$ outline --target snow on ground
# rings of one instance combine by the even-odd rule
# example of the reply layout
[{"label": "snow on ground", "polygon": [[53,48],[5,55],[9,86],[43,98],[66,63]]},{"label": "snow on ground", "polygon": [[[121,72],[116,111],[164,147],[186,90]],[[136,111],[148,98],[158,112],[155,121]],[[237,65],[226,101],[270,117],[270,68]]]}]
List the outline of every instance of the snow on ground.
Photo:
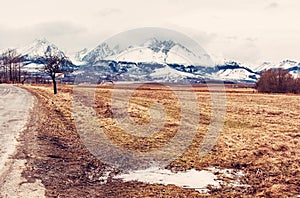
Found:
[{"label": "snow on ground", "polygon": [[111,60],[123,61],[134,62],[149,62],[164,63],[164,59],[166,58],[166,54],[165,54],[161,52],[155,52],[152,50],[146,47],[136,47],[134,48],[130,48],[123,51],[122,53],[115,55],[107,57],[104,59]]},{"label": "snow on ground", "polygon": [[299,65],[299,63],[295,61],[289,60],[284,60],[279,63],[275,64],[270,62],[265,62],[260,65],[259,65],[255,67],[253,67],[253,71],[259,72],[260,71],[267,70],[273,68],[277,68],[288,69],[293,67]]},{"label": "snow on ground", "polygon": [[243,176],[243,173],[244,172],[230,169],[219,169],[214,167],[209,169],[205,170],[198,171],[194,169],[189,170],[185,172],[180,172],[174,173],[169,170],[165,169],[151,168],[143,170],[139,170],[133,171],[128,173],[115,176],[115,178],[119,178],[125,181],[137,181],[149,183],[154,184],[165,184],[163,185],[173,184],[177,186],[190,189],[194,189],[202,193],[209,193],[208,186],[209,184],[215,188],[220,188],[225,182],[219,179],[217,175],[220,175],[227,178],[232,179],[232,183],[227,183],[225,184],[233,187],[240,186],[247,186],[240,183],[239,178]]},{"label": "snow on ground", "polygon": [[43,72],[43,70],[45,66],[42,64],[31,63],[29,64],[24,66],[22,69],[30,73],[40,73],[42,70]]},{"label": "snow on ground", "polygon": [[162,68],[156,69],[154,73],[150,74],[151,77],[160,77],[160,78],[164,77],[168,78],[166,77],[180,78],[188,76],[189,77],[195,77],[195,75],[193,74],[188,73],[179,71],[171,68],[172,67],[170,67],[166,65],[166,66]]},{"label": "snow on ground", "polygon": [[215,74],[215,78],[223,80],[247,80],[251,81],[254,80],[248,77],[252,75],[254,75],[253,74],[244,69],[237,69],[231,70],[233,69],[227,69],[226,71],[222,70],[220,71]]}]

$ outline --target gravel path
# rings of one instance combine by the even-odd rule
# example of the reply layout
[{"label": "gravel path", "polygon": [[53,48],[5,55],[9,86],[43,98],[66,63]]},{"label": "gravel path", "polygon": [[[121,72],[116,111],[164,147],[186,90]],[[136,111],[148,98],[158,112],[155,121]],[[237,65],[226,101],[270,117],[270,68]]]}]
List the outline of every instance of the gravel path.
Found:
[{"label": "gravel path", "polygon": [[[32,186],[37,184],[30,184],[20,185],[27,182],[25,179],[21,177],[22,168],[24,168],[25,160],[17,160],[12,156],[16,153],[17,139],[20,133],[24,128],[29,118],[29,113],[33,106],[33,98],[30,93],[23,89],[10,85],[4,84],[0,84],[0,181],[1,197],[42,197],[41,191],[37,190],[41,187],[41,184],[38,184],[40,187],[37,188]],[[32,195],[31,191],[34,192]]]}]

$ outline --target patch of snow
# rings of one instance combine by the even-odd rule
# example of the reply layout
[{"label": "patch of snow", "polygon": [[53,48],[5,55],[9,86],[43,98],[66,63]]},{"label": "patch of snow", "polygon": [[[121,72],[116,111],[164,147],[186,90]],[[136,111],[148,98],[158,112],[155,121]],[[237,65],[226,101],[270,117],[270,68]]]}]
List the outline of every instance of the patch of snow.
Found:
[{"label": "patch of snow", "polygon": [[182,77],[195,77],[195,75],[190,73],[182,72],[174,69],[166,65],[165,67],[156,69],[154,73],[150,74],[150,76],[155,77],[171,77],[175,78]]},{"label": "patch of snow", "polygon": [[289,73],[292,74],[293,77],[296,78],[300,78],[300,69],[292,71]]},{"label": "patch of snow", "polygon": [[166,54],[162,53],[161,51],[157,52],[154,51],[149,48],[145,47],[136,47],[134,48],[129,48],[125,50],[121,53],[116,55],[106,57],[105,59],[108,60],[124,61],[131,62],[146,62],[150,63],[152,62],[159,63],[163,63],[165,62]]},{"label": "patch of snow", "polygon": [[24,70],[30,73],[39,72],[43,71],[43,70],[45,66],[42,64],[30,63],[30,64],[23,66],[22,70]]},{"label": "patch of snow", "polygon": [[227,69],[225,70],[221,70],[216,73],[215,76],[217,76],[218,79],[227,80],[254,80],[248,77],[254,74],[252,73],[251,73],[244,69]]},{"label": "patch of snow", "polygon": [[134,171],[128,174],[118,175],[114,178],[120,178],[126,181],[138,181],[145,182],[153,184],[162,184],[166,185],[173,184],[185,188],[192,188],[204,193],[208,193],[206,187],[209,185],[215,186],[217,188],[221,187],[215,175],[209,171],[204,170],[200,171],[193,169],[186,172],[182,172],[174,173],[169,170],[165,169],[164,170],[155,168],[150,168],[145,170],[140,170]]},{"label": "patch of snow", "polygon": [[103,176],[99,177],[100,184],[104,184],[107,183],[108,177],[109,179],[110,172],[105,172]]},{"label": "patch of snow", "polygon": [[208,66],[212,66],[212,63],[209,55],[204,53],[205,52],[200,52],[203,54],[195,54],[191,51],[184,47],[179,44],[176,44],[175,46],[171,48],[167,55],[166,62],[166,63],[171,64],[175,64],[173,63],[180,64],[188,66],[186,65],[197,65]]},{"label": "patch of snow", "polygon": [[205,170],[198,171],[194,169],[189,170],[185,172],[180,172],[174,173],[167,169],[149,168],[149,169],[133,171],[125,174],[118,175],[113,178],[123,179],[125,181],[137,181],[144,182],[152,184],[160,184],[167,185],[172,184],[184,188],[190,189],[194,189],[200,192],[205,194],[209,193],[208,186],[212,186],[215,188],[221,188],[221,185],[226,183],[219,178],[220,173],[222,177],[226,177],[234,181],[229,184],[227,182],[226,184],[233,187],[242,186],[246,185],[241,184],[239,178],[244,175],[242,171],[227,169],[210,168]]},{"label": "patch of snow", "polygon": [[258,66],[253,68],[254,71],[257,72],[270,69],[273,68],[277,68],[288,69],[298,65],[299,63],[295,61],[287,60],[285,60],[281,62],[277,64],[276,64],[269,62],[265,62]]}]

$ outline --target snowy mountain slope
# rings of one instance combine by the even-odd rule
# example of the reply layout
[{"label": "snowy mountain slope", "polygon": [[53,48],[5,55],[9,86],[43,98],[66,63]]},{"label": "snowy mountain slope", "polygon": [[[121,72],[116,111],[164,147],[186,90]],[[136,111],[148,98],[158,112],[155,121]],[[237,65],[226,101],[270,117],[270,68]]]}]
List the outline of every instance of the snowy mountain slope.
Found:
[{"label": "snowy mountain slope", "polygon": [[299,63],[295,61],[290,60],[286,59],[288,60],[283,60],[283,61],[277,64],[276,64],[269,62],[265,62],[262,64],[258,66],[253,69],[254,71],[259,72],[273,68],[278,68],[289,69],[293,67],[298,66],[300,63]]},{"label": "snowy mountain slope", "polygon": [[68,56],[72,63],[79,66],[82,65],[86,64],[86,62],[82,60],[84,56],[88,53],[88,50],[89,49],[85,48],[79,51],[74,53],[68,54]]},{"label": "snowy mountain slope", "polygon": [[174,69],[167,65],[161,68],[157,68],[159,69],[154,70],[154,72],[150,74],[151,77],[158,78],[162,78],[167,77],[172,78],[189,77],[193,78],[198,77],[191,73],[183,72],[182,72]]},{"label": "snowy mountain slope", "polygon": [[257,73],[259,73],[267,70],[270,69],[280,68],[288,70],[293,76],[293,77],[297,78],[300,77],[300,62],[295,61],[286,59],[286,60],[281,61],[281,62],[276,64],[268,62],[264,62],[264,63],[254,68],[254,71]]},{"label": "snowy mountain slope", "polygon": [[[106,72],[112,69],[110,72],[115,73],[122,71],[122,76],[126,76],[135,79],[149,80],[150,79],[172,81],[177,82],[182,81],[186,81],[187,78],[196,79],[210,79],[219,80],[248,81],[255,81],[258,77],[257,73],[248,68],[241,66],[236,63],[225,63],[221,65],[213,66],[211,64],[210,56],[203,52],[197,55],[182,45],[171,40],[159,40],[155,38],[152,38],[136,46],[129,46],[121,51],[118,46],[112,47],[105,43],[99,45],[84,56],[83,61],[86,61],[88,65],[97,66]],[[106,61],[115,61],[113,70],[111,62],[109,67],[102,64]],[[152,69],[141,68],[140,65],[146,65]],[[154,65],[161,65],[157,69]]]},{"label": "snowy mountain slope", "polygon": [[83,57],[88,53],[88,49],[86,48],[84,48],[84,49],[78,52],[76,52],[75,56],[76,60],[80,61],[80,59],[81,61]]},{"label": "snowy mountain slope", "polygon": [[270,69],[271,68],[277,67],[275,66],[276,65],[271,63],[271,62],[263,62],[262,64],[257,66],[253,68],[253,70],[258,72]]},{"label": "snowy mountain slope", "polygon": [[152,38],[138,45],[134,46],[129,46],[121,51],[117,44],[114,48],[110,46],[106,43],[103,43],[88,53],[82,60],[87,62],[90,64],[95,64],[99,61],[104,60],[112,60],[132,62],[150,62],[164,64],[178,63],[184,65],[190,65],[191,63],[195,63],[205,65],[211,65],[210,56],[204,53],[197,55],[179,43],[169,40],[159,40],[155,38]]},{"label": "snowy mountain slope", "polygon": [[[222,66],[214,66],[213,68],[210,64],[210,56],[204,53],[197,55],[179,43],[169,40],[159,40],[155,38],[151,38],[137,46],[130,46],[122,50],[117,47],[112,48],[106,43],[99,45],[85,56],[84,56],[83,61],[87,61],[87,65],[97,66],[103,69],[103,72],[107,72],[112,68],[112,64],[110,62],[110,67],[102,65],[106,61],[116,61],[115,68],[110,71],[114,73],[120,72],[120,67],[122,71],[122,76],[126,76],[127,78],[146,80],[157,80],[161,81],[163,80],[171,82],[179,82],[186,81],[188,78],[193,79],[200,79],[200,80],[213,78],[214,80],[253,81],[257,79],[256,73],[251,70],[241,66],[224,63]],[[146,69],[146,67],[141,68],[140,65],[146,65],[152,69]],[[157,68],[153,65],[161,65],[161,67]],[[128,68],[125,64],[131,65]],[[196,64],[200,62],[202,64]]]},{"label": "snowy mountain slope", "polygon": [[23,66],[22,70],[31,73],[37,73],[42,72],[42,71],[44,67],[44,61],[45,53],[48,52],[61,58],[64,58],[64,62],[63,62],[62,66],[66,72],[68,71],[72,71],[77,68],[76,67],[72,62],[65,54],[65,53],[56,46],[45,39],[36,39],[30,44],[26,46],[17,49],[17,53],[21,54],[23,57]]},{"label": "snowy mountain slope", "polygon": [[214,74],[214,77],[217,79],[231,81],[229,80],[238,81],[249,81],[249,82],[257,80],[258,76],[244,69],[240,68],[241,69],[232,69],[220,70]]},{"label": "snowy mountain slope", "polygon": [[42,64],[30,63],[26,65],[20,70],[25,71],[28,73],[38,73],[42,71],[44,67],[44,65]]},{"label": "snowy mountain slope", "polygon": [[130,62],[139,62],[158,63],[164,63],[164,58],[165,60],[166,55],[160,51],[156,52],[146,47],[138,47],[134,48],[130,48],[125,50],[119,54],[107,57],[104,59],[109,60],[123,61]]},{"label": "snowy mountain slope", "polygon": [[280,63],[278,66],[278,68],[288,69],[295,66],[296,66],[300,64],[295,61],[287,60],[285,60],[281,62]]},{"label": "snowy mountain slope", "polygon": [[[92,66],[80,67],[84,70],[93,71],[92,75],[96,75],[101,76],[101,80],[129,81],[146,81],[169,82],[183,83],[190,82],[203,82],[206,80],[223,80],[235,82],[255,82],[259,75],[249,69],[232,63],[228,63],[224,65],[220,65],[215,67],[193,66],[192,65],[188,66],[176,64],[168,64],[149,62],[138,62],[140,63],[121,61],[115,61],[103,60]],[[118,78],[111,78],[115,76]]]},{"label": "snowy mountain slope", "polygon": [[104,60],[92,66],[81,67],[80,70],[88,76],[98,76],[102,80],[125,81],[139,81],[170,82],[180,82],[185,83],[191,80],[198,81],[203,78],[198,75],[187,72],[177,70],[168,65],[164,64],[156,63],[139,63],[120,61],[112,61]]},{"label": "snowy mountain slope", "polygon": [[103,43],[99,45],[94,49],[86,54],[82,59],[82,61],[88,62],[90,64],[94,64],[98,62],[98,61],[105,60],[105,58],[119,53],[121,52],[115,50],[115,51],[109,47],[107,43]]},{"label": "snowy mountain slope", "polygon": [[30,44],[21,48],[17,49],[17,52],[21,54],[29,59],[31,58],[42,57],[44,56],[46,51],[50,49],[52,53],[59,56],[60,57],[66,57],[63,51],[62,51],[55,45],[49,42],[48,40],[44,39],[36,39]]}]

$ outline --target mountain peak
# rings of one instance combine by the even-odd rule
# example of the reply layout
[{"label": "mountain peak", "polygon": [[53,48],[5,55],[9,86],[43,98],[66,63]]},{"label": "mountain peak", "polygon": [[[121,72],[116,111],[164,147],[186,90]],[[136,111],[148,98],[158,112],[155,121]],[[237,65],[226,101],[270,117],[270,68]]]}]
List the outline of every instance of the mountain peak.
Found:
[{"label": "mountain peak", "polygon": [[167,54],[170,50],[170,49],[176,45],[176,44],[174,41],[170,40],[157,40],[159,39],[152,37],[154,38],[152,38],[148,40],[144,43],[142,45],[149,48],[155,52],[157,52],[161,51],[165,54]]},{"label": "mountain peak", "polygon": [[236,61],[225,61],[225,65],[235,66],[239,66],[242,65],[242,64]]},{"label": "mountain peak", "polygon": [[38,38],[34,40],[33,43],[36,44],[50,44],[50,42],[45,38]]},{"label": "mountain peak", "polygon": [[114,55],[116,52],[112,49],[109,46],[106,42],[103,42],[94,49],[85,55],[82,60],[91,63],[96,63],[97,61],[105,59],[106,57]]},{"label": "mountain peak", "polygon": [[192,64],[205,65],[211,65],[210,57],[205,53],[200,54],[196,54],[189,49],[185,46],[172,40],[164,39],[161,40],[153,37],[144,42],[133,46],[131,44],[125,48],[120,49],[119,45],[111,46],[106,43],[102,43],[92,50],[85,55],[82,60],[87,63],[94,64],[100,61],[108,59],[113,60],[118,60],[132,62],[147,62],[151,63],[153,62],[165,64],[177,64],[188,65]]},{"label": "mountain peak", "polygon": [[44,38],[40,38],[42,39],[36,39],[31,43],[30,44],[19,49],[18,50],[19,53],[25,56],[33,58],[33,57],[44,56],[46,51],[50,49],[51,51],[51,53],[53,53],[61,57],[65,57],[64,52],[61,51],[57,46],[50,42],[46,39]]},{"label": "mountain peak", "polygon": [[281,62],[279,63],[282,64],[292,64],[296,65],[297,63],[297,62],[292,60],[286,59]]}]

